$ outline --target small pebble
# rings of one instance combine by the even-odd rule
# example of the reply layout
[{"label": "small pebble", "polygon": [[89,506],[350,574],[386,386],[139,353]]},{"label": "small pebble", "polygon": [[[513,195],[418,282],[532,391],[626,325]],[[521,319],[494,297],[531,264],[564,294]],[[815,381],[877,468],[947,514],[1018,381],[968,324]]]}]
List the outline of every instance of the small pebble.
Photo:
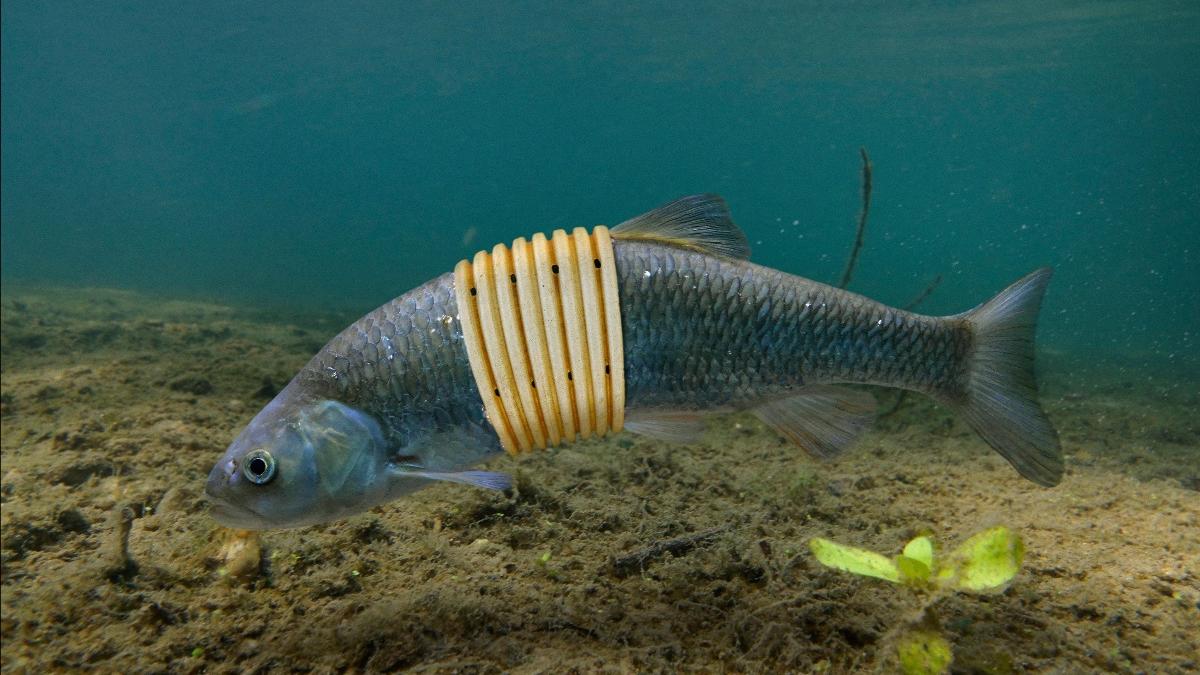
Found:
[{"label": "small pebble", "polygon": [[261,543],[257,532],[245,530],[230,530],[218,558],[222,560],[224,573],[235,579],[246,579],[256,576],[260,572],[261,558]]}]

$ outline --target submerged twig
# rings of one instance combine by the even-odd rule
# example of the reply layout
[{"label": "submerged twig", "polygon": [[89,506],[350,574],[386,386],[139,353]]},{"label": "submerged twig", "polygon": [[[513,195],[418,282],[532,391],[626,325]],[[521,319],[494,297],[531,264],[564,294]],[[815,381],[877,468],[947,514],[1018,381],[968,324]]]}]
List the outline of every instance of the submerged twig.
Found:
[{"label": "submerged twig", "polygon": [[[872,172],[873,166],[865,147],[859,147],[862,160],[862,204],[854,244],[837,287],[844,289],[850,284],[865,239],[865,230],[869,215],[872,189]],[[943,278],[940,273],[915,297],[901,309],[911,311],[927,299],[940,284]],[[892,405],[877,415],[881,418],[889,416],[897,411],[905,400],[907,391],[901,390],[897,395]]]},{"label": "submerged twig", "polygon": [[840,281],[837,287],[845,289],[851,280],[864,240],[865,229],[869,214],[872,186],[872,165],[865,147],[859,147],[862,160],[862,207],[860,212],[855,241]]},{"label": "submerged twig", "polygon": [[901,309],[906,311],[910,311],[914,309],[930,296],[935,289],[940,285],[943,277],[940,273],[927,285],[925,289]]},{"label": "submerged twig", "polygon": [[731,529],[731,526],[722,526],[682,537],[655,542],[649,546],[613,560],[612,569],[617,576],[622,577],[638,572],[645,568],[646,564],[668,553],[677,556],[681,555],[700,545],[708,543],[717,536]]}]

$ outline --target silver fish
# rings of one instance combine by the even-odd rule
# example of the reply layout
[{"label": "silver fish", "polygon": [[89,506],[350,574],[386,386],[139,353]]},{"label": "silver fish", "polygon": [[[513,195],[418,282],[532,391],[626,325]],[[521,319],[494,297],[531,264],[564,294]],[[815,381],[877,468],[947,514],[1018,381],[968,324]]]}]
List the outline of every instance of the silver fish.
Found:
[{"label": "silver fish", "polygon": [[[1058,484],[1064,471],[1057,434],[1036,400],[1033,330],[1051,270],[1036,270],[972,311],[945,317],[924,316],[893,308],[857,294],[748,262],[748,243],[718,196],[700,195],[680,199],[612,229],[624,349],[627,430],[679,442],[696,440],[706,412],[748,409],[812,456],[833,457],[847,447],[870,425],[876,407],[870,393],[843,383],[878,385],[921,392],[954,409],[1023,476],[1044,487]],[[216,519],[226,525],[249,529],[302,526],[346,517],[442,480],[501,490],[509,486],[508,476],[471,468],[502,453],[499,437],[486,417],[464,342],[452,275],[446,273],[367,314],[331,340],[245,428],[214,467],[205,486]]]}]

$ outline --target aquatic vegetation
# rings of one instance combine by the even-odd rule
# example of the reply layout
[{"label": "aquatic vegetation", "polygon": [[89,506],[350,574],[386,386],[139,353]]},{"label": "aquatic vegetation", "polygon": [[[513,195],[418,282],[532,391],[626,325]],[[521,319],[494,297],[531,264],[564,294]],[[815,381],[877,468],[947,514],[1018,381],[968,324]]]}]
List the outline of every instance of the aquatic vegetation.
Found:
[{"label": "aquatic vegetation", "polygon": [[919,535],[906,544],[901,554],[891,558],[872,551],[843,545],[820,537],[810,540],[810,549],[819,562],[825,566],[863,576],[881,579],[908,587],[925,597],[917,616],[903,625],[895,633],[896,649],[902,672],[916,674],[948,672],[952,659],[950,643],[941,635],[933,605],[946,593],[956,591],[983,593],[1001,591],[1018,573],[1024,558],[1024,543],[1018,535],[1002,525],[976,533],[947,555],[939,555],[934,539],[928,534]]},{"label": "aquatic vegetation", "polygon": [[909,674],[931,674],[948,672],[953,656],[950,642],[937,631],[915,630],[905,635],[897,644],[897,652],[902,672]]},{"label": "aquatic vegetation", "polygon": [[549,551],[545,551],[535,559],[535,566],[548,578],[552,580],[560,580],[561,576],[559,570],[550,564],[553,558],[553,554]]}]

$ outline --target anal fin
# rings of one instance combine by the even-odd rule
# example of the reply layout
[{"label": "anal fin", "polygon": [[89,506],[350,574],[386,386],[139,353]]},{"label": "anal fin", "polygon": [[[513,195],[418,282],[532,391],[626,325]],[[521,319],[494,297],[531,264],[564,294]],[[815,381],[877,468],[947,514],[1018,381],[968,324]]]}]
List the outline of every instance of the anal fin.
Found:
[{"label": "anal fin", "polygon": [[810,455],[822,459],[833,458],[849,447],[871,424],[875,416],[876,404],[874,397],[867,392],[829,385],[813,385],[806,387],[787,397],[771,400],[751,409],[757,417]]},{"label": "anal fin", "polygon": [[699,442],[705,429],[705,421],[706,413],[698,411],[666,409],[635,409],[627,412],[624,427],[634,433],[667,442],[687,445]]}]

